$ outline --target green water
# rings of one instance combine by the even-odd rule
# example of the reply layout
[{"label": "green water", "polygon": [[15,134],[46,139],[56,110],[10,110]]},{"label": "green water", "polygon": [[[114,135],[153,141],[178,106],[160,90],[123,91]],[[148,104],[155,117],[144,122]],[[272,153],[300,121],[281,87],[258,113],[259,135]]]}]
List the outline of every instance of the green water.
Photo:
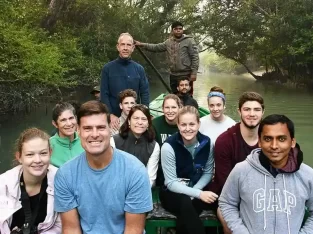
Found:
[{"label": "green water", "polygon": [[[210,74],[206,74],[198,77],[195,87],[194,99],[198,100],[200,106],[206,107],[206,96],[210,88],[215,85],[221,86],[226,93],[227,102],[226,106],[227,114],[235,120],[239,120],[237,109],[238,97],[245,91],[256,91],[263,95],[265,102],[265,115],[276,113],[286,115],[294,121],[296,128],[296,138],[304,153],[304,161],[308,164],[313,167],[313,136],[313,125],[312,121],[313,111],[313,94],[302,90],[291,89],[278,85],[267,83],[260,83],[251,78],[240,76]],[[22,130],[26,128],[35,126],[51,132],[53,128],[51,124],[51,110],[54,104],[43,104],[27,115],[20,114],[12,117],[7,121],[0,123],[0,174],[11,167],[14,154],[13,155],[14,141]],[[166,91],[156,78],[150,82],[151,95],[151,99]],[[76,92],[71,94],[71,99],[75,99],[81,101],[85,101],[92,98],[89,94],[90,89],[78,89]]]}]

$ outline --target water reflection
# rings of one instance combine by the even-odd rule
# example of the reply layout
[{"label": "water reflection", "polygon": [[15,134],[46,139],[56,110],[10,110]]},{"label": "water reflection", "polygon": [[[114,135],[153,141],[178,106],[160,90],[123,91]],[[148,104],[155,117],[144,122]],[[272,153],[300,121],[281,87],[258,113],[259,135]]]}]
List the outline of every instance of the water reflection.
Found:
[{"label": "water reflection", "polygon": [[[245,91],[256,91],[263,95],[265,102],[265,115],[276,113],[286,115],[293,120],[296,126],[296,138],[304,153],[304,161],[313,167],[313,157],[309,157],[313,150],[312,140],[313,128],[312,120],[313,112],[313,94],[302,90],[290,89],[276,84],[256,82],[254,79],[248,77],[227,75],[209,74],[200,76],[195,84],[195,90],[194,97],[198,102],[200,106],[207,107],[207,102],[206,97],[211,87],[215,85],[221,86],[225,90],[227,102],[226,105],[227,114],[235,120],[240,121],[237,113],[238,97]],[[0,129],[0,174],[10,168],[13,158],[13,150],[14,142],[21,131],[28,127],[38,127],[43,129],[50,133],[53,128],[51,124],[51,110],[55,103],[50,104],[43,104],[27,116],[20,115],[14,116],[9,120],[1,124]],[[165,87],[156,79],[150,81],[151,99],[157,97],[160,93],[165,92]],[[78,89],[72,98],[83,102],[92,99],[89,88]]]}]

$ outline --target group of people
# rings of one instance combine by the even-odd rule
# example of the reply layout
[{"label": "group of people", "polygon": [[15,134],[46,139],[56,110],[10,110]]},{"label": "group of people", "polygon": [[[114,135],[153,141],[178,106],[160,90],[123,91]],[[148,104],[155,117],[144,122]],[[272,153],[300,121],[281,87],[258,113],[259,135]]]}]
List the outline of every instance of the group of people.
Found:
[{"label": "group of people", "polygon": [[[101,85],[91,92],[101,99],[86,102],[76,108],[67,102],[58,103],[52,111],[52,123],[55,128],[52,136],[37,128],[30,128],[21,133],[16,143],[15,157],[17,166],[0,175],[0,234],[19,233],[76,234],[83,233],[144,234],[146,214],[153,209],[151,189],[157,185],[162,206],[177,217],[176,234],[202,234],[206,233],[199,216],[203,210],[215,210],[226,234],[279,233],[313,233],[313,169],[303,163],[303,154],[296,142],[294,124],[288,117],[278,114],[269,115],[262,120],[265,108],[262,96],[255,92],[245,92],[239,97],[238,112],[241,121],[237,123],[225,114],[226,95],[221,87],[213,86],[207,96],[209,115],[200,118],[197,103],[192,96],[192,82],[196,80],[199,58],[193,38],[183,34],[183,26],[179,21],[172,24],[172,37],[163,43],[155,45],[134,41],[130,34],[122,33],[117,44],[119,58],[105,65],[102,72]],[[173,94],[165,95],[162,106],[163,115],[151,119],[149,108],[149,86],[143,67],[129,58],[136,44],[152,51],[166,51],[170,54],[171,86]],[[306,222],[302,224],[306,210],[309,214]]]}]

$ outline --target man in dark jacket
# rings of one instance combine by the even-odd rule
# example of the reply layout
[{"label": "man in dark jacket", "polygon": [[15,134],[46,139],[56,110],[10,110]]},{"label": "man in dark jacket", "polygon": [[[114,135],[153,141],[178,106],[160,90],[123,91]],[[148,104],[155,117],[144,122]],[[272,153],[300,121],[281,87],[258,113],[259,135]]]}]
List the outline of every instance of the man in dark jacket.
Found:
[{"label": "man in dark jacket", "polygon": [[193,106],[197,109],[199,108],[197,101],[189,94],[190,88],[191,90],[189,78],[187,77],[183,77],[178,81],[177,88],[178,93],[177,95],[180,99],[184,107],[188,105]]},{"label": "man in dark jacket", "polygon": [[[237,163],[244,161],[254,148],[255,150],[258,146],[258,128],[264,112],[264,100],[260,94],[253,92],[244,92],[239,99],[238,112],[241,118],[241,122],[236,124],[218,137],[215,143],[214,153],[215,163],[215,173],[214,182],[209,184],[207,190],[211,191],[219,195],[220,194],[228,176]],[[228,227],[221,214],[218,208],[218,216],[223,226],[224,232],[226,234],[230,234],[231,232]]]},{"label": "man in dark jacket", "polygon": [[119,104],[118,96],[120,92],[126,89],[131,89],[135,91],[140,99],[140,103],[149,106],[149,84],[143,67],[139,64],[135,62],[131,59],[131,55],[134,49],[134,42],[132,36],[128,33],[122,33],[118,39],[117,48],[119,52],[119,56],[117,59],[110,62],[106,64],[103,68],[101,76],[101,90],[100,88],[101,102],[105,103],[110,110],[111,127],[115,128],[119,128],[119,117],[121,114],[121,110]]},{"label": "man in dark jacket", "polygon": [[141,46],[145,49],[152,52],[167,52],[167,55],[170,62],[170,85],[173,93],[176,94],[177,92],[177,81],[183,76],[188,76],[191,82],[191,88],[190,92],[192,96],[193,90],[193,81],[195,81],[197,77],[197,73],[199,65],[199,56],[198,52],[197,45],[192,37],[187,35],[183,34],[183,23],[176,21],[171,25],[172,31],[172,36],[164,42],[158,44],[154,44],[142,43],[138,41],[134,41],[136,45]]}]

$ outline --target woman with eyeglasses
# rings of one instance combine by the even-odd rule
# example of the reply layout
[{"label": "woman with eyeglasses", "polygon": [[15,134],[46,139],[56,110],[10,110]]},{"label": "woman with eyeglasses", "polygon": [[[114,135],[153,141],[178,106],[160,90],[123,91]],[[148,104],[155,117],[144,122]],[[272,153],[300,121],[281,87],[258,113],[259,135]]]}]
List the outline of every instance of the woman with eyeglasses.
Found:
[{"label": "woman with eyeglasses", "polygon": [[216,140],[218,136],[224,132],[229,128],[236,124],[236,123],[233,119],[223,113],[225,113],[226,96],[222,88],[218,87],[219,86],[215,86],[213,87],[212,87],[208,95],[207,102],[208,100],[208,107],[210,111],[210,114],[201,118],[200,120],[201,122],[200,132],[205,135],[206,135],[215,143]]},{"label": "woman with eyeglasses", "polygon": [[218,198],[215,193],[208,191],[203,191],[203,188],[212,180],[214,163],[213,152],[213,144],[208,137],[199,132],[200,123],[198,110],[192,106],[184,106],[178,113],[177,123],[179,131],[168,138],[161,148],[161,162],[165,179],[164,185],[160,192],[160,198],[162,206],[167,210],[177,216],[177,233],[200,234],[205,234],[205,230],[199,217],[200,214],[203,210],[210,209],[210,203],[212,203]]},{"label": "woman with eyeglasses", "polygon": [[49,135],[40,129],[34,128],[30,128],[21,133],[16,142],[16,150],[15,157],[19,165],[8,171],[0,175],[0,234],[24,234],[28,233],[49,234],[61,234],[61,221],[58,213],[54,211],[54,178],[57,170],[58,169],[50,164],[51,149],[49,142]]},{"label": "woman with eyeglasses", "polygon": [[160,149],[159,144],[155,140],[155,134],[152,125],[151,117],[148,109],[145,105],[139,104],[135,104],[131,109],[124,124],[121,127],[119,133],[111,137],[111,146],[129,153],[136,157],[146,166],[150,180],[151,187],[154,186],[156,178],[158,166]]}]

